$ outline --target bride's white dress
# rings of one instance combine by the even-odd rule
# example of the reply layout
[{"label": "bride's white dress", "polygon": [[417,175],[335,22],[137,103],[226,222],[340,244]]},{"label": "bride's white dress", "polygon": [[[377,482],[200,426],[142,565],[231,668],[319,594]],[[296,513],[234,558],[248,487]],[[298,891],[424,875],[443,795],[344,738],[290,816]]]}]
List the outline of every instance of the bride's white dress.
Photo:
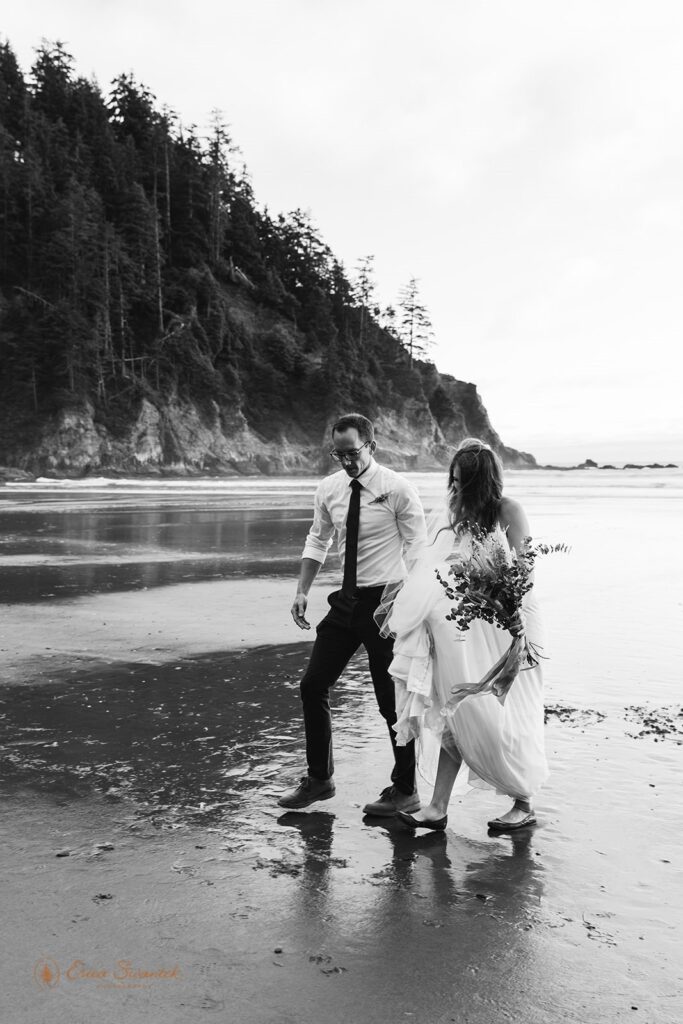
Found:
[{"label": "bride's white dress", "polygon": [[[436,577],[436,568],[445,579],[450,560],[460,546],[472,543],[469,535],[457,537],[449,527],[440,532],[434,526],[430,532],[436,538],[418,555],[401,590],[393,601],[383,627],[395,635],[394,658],[390,668],[396,687],[397,722],[395,727],[399,745],[414,737],[418,742],[418,759],[421,775],[433,782],[440,747],[456,745],[465,762],[455,786],[461,790],[464,784],[493,789],[514,798],[530,798],[540,787],[548,775],[544,746],[544,714],[542,664],[521,671],[513,682],[503,705],[492,692],[467,694],[453,706],[453,685],[475,687],[511,644],[511,634],[479,619],[472,622],[468,630],[460,633],[454,622],[446,619],[453,605]],[[544,642],[538,607],[532,589],[523,602],[528,640],[542,649]],[[499,542],[508,548],[504,532],[497,528]]]}]

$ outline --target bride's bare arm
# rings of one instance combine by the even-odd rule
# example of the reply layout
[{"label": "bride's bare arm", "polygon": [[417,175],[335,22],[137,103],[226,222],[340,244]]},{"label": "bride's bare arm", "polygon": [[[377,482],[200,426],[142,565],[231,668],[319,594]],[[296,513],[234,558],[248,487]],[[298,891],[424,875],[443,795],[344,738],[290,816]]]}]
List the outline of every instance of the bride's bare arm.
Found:
[{"label": "bride's bare arm", "polygon": [[[526,538],[530,537],[530,528],[528,520],[523,508],[519,502],[510,498],[502,498],[499,520],[505,533],[511,550],[518,554],[524,550],[524,543]],[[510,632],[514,636],[525,632],[525,620],[521,610],[518,614],[519,623],[511,627]],[[533,571],[530,577],[533,585]]]},{"label": "bride's bare arm", "polygon": [[501,502],[499,519],[502,529],[505,531],[510,548],[519,554],[523,551],[525,538],[530,536],[530,528],[528,520],[523,508],[519,502],[514,499],[504,497]]}]

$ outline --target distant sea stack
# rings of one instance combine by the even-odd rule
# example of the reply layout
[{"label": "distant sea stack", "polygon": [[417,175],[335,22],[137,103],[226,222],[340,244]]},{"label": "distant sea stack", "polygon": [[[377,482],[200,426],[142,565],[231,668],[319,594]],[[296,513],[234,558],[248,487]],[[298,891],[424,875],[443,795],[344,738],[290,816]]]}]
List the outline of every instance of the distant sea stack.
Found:
[{"label": "distant sea stack", "polygon": [[107,101],[96,85],[74,74],[72,59],[60,43],[41,45],[30,78],[25,80],[9,44],[0,44],[0,122],[5,143],[0,149],[3,237],[0,267],[0,463],[21,473],[63,476],[153,474],[259,474],[318,473],[329,470],[330,425],[340,413],[358,410],[375,421],[382,462],[401,470],[430,470],[446,466],[455,445],[468,434],[486,439],[509,467],[536,467],[534,457],[506,446],[492,427],[475,385],[444,375],[410,349],[394,314],[378,309],[367,282],[359,289],[301,210],[275,217],[258,207],[246,172],[224,125],[216,121],[208,141],[179,126],[130,75],[114,80]]},{"label": "distant sea stack", "polygon": [[542,465],[537,465],[535,468],[546,470],[565,471],[598,469],[603,470],[630,470],[635,469],[639,470],[646,469],[678,469],[677,464],[671,463],[664,464],[660,463],[639,464],[627,463],[622,467],[618,467],[612,464],[606,464],[600,465],[592,459],[587,459],[581,463],[574,466],[559,466],[550,464]]}]

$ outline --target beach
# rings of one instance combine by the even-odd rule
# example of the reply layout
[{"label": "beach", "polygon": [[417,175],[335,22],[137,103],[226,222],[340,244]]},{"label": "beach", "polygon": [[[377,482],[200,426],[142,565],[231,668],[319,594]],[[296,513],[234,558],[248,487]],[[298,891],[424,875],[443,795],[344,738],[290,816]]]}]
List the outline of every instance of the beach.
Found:
[{"label": "beach", "polygon": [[[680,685],[683,554],[672,538],[683,507],[683,473],[648,471],[509,472],[506,491],[524,502],[537,539],[572,547],[538,562],[537,583],[547,629],[547,747],[552,776],[536,800],[538,826],[516,834],[489,836],[486,821],[507,808],[505,799],[480,790],[453,799],[446,834],[414,834],[391,820],[364,819],[360,808],[389,782],[390,752],[362,655],[355,658],[336,689],[334,723],[337,796],[304,811],[281,813],[276,797],[304,768],[298,684],[313,634],[297,631],[288,613],[316,480],[41,482],[0,489],[2,636],[0,702],[5,952],[3,968],[5,1017],[14,1022],[190,1022],[218,1018],[248,1024],[412,1020],[427,1024],[503,1020],[678,1022],[683,1016],[679,949],[683,888],[681,839],[683,740]],[[312,592],[310,620],[322,618],[339,566],[332,556]],[[441,476],[411,475],[428,509],[441,501]]]}]

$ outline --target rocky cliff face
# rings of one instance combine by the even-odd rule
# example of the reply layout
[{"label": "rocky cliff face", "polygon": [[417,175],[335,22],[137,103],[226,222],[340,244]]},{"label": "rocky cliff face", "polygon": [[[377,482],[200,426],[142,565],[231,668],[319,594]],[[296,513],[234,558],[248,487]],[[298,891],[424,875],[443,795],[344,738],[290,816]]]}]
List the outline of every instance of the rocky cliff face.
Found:
[{"label": "rocky cliff face", "polygon": [[[188,348],[173,353],[178,366],[176,379],[165,392],[146,383],[143,391],[131,377],[129,390],[137,396],[124,405],[98,402],[94,396],[68,400],[51,415],[1,416],[0,464],[31,475],[74,476],[93,475],[257,475],[318,474],[330,471],[331,424],[344,412],[359,411],[374,419],[381,462],[399,470],[429,471],[446,467],[457,443],[468,435],[482,438],[498,452],[506,465],[513,467],[536,466],[534,457],[505,446],[491,424],[475,385],[439,373],[433,364],[416,361],[409,367],[406,354],[395,339],[376,330],[385,362],[357,355],[354,363],[330,354],[329,347],[306,336],[292,322],[234,285],[221,288],[230,360],[225,366],[217,359],[204,389],[194,385],[183,390],[183,375],[196,374],[196,365],[187,362]],[[347,374],[335,392],[329,376],[330,364]]]},{"label": "rocky cliff face", "polygon": [[[329,471],[330,427],[337,415],[349,409],[333,410],[324,429],[313,430],[306,441],[299,423],[279,422],[276,439],[266,439],[249,424],[241,408],[213,402],[201,406],[175,395],[159,406],[143,398],[136,415],[116,433],[98,419],[95,409],[88,401],[63,409],[43,423],[30,443],[19,440],[4,444],[0,457],[6,464],[32,474],[64,476],[101,475],[236,475],[316,474]],[[534,456],[506,447],[492,427],[475,386],[440,375],[431,403],[409,398],[400,410],[379,408],[375,421],[380,461],[399,470],[430,471],[447,465],[455,445],[465,436],[478,436],[490,444],[510,467],[534,467]]]}]

